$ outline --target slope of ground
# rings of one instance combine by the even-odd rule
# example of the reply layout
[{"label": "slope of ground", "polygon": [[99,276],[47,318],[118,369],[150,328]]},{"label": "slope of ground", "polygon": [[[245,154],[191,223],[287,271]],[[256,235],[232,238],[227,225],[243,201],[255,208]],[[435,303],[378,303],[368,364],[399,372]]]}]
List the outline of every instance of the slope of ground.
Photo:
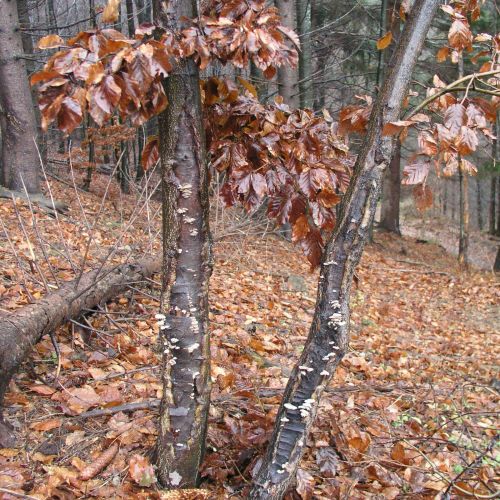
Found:
[{"label": "slope of ground", "polygon": [[[324,397],[291,498],[357,499],[493,497],[498,491],[498,358],[499,290],[496,276],[483,272],[462,273],[442,247],[376,233],[375,243],[366,250],[352,294],[351,348]],[[60,355],[58,360],[50,339],[44,337],[13,382],[7,397],[6,417],[16,429],[20,440],[17,448],[0,449],[0,498],[9,499],[21,494],[28,498],[168,498],[157,489],[149,462],[156,431],[157,401],[161,394],[157,365],[155,315],[159,291],[157,279],[132,285],[129,291],[104,307],[56,331]],[[243,235],[222,239],[215,247],[216,262],[211,287],[211,321],[214,387],[206,458],[203,468],[203,489],[185,498],[243,498],[270,434],[282,391],[307,335],[315,301],[316,274],[309,274],[307,261],[291,244],[271,235],[250,238]],[[100,264],[111,251],[109,262],[117,262],[158,249],[156,203],[137,203],[133,195],[117,208],[95,196],[81,193],[78,201],[69,187],[54,183],[55,197],[70,202],[71,210],[56,221],[42,211],[33,214],[24,203],[0,200],[0,212],[5,234],[0,237],[0,313],[5,315],[54,286],[55,279],[66,280],[78,275],[83,259],[87,268]],[[96,187],[105,185],[105,179],[97,178]]]}]

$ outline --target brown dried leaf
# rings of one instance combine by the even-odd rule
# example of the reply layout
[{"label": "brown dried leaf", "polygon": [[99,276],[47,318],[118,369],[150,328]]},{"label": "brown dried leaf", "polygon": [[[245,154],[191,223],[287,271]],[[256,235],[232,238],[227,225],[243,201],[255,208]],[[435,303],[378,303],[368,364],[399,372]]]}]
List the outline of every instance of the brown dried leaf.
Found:
[{"label": "brown dried leaf", "polygon": [[385,49],[389,46],[392,41],[392,32],[389,31],[379,39],[378,39],[376,43],[378,51],[379,50],[383,50]]},{"label": "brown dried leaf", "polygon": [[62,419],[61,418],[57,418],[55,419],[51,419],[40,422],[36,422],[30,425],[30,429],[32,429],[36,431],[47,431],[60,427],[62,423]]},{"label": "brown dried leaf", "polygon": [[50,34],[40,39],[37,45],[39,49],[50,49],[58,47],[64,45],[64,41],[59,35],[55,34]]},{"label": "brown dried leaf", "polygon": [[413,195],[415,200],[416,206],[418,210],[423,211],[433,206],[433,197],[432,192],[429,186],[420,184],[416,186],[413,190]]},{"label": "brown dried leaf", "polygon": [[403,170],[403,176],[402,184],[406,185],[410,185],[419,184],[425,182],[429,172],[430,168],[430,162],[428,161],[417,160],[417,161],[409,165],[406,165]]},{"label": "brown dried leaf", "polygon": [[119,16],[120,0],[108,0],[107,4],[103,11],[102,18],[103,23],[113,23],[119,20]]},{"label": "brown dried leaf", "polygon": [[448,38],[451,47],[458,51],[461,51],[467,48],[472,44],[473,36],[466,19],[456,19],[452,24],[449,31]]},{"label": "brown dried leaf", "polygon": [[85,480],[89,480],[93,478],[107,467],[112,461],[117,453],[119,448],[118,443],[114,443],[113,445],[104,452],[91,464],[86,467],[80,474],[80,479]]},{"label": "brown dried leaf", "polygon": [[313,476],[308,472],[300,468],[297,471],[297,483],[296,490],[297,492],[303,500],[308,500],[313,498],[314,489],[315,481]]},{"label": "brown dried leaf", "polygon": [[[149,487],[155,483],[156,481],[154,470],[148,459],[141,455],[136,454],[131,457],[129,464],[129,473],[133,480],[140,486]],[[181,484],[182,478],[179,474],[170,473],[171,485],[173,486],[177,486]]]}]

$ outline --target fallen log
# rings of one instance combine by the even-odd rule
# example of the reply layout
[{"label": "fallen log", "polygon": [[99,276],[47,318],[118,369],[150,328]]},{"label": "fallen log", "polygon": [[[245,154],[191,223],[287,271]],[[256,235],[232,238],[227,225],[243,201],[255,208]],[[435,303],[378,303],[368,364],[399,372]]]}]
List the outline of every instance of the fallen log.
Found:
[{"label": "fallen log", "polygon": [[19,198],[39,206],[50,213],[57,211],[61,213],[66,213],[68,210],[68,205],[64,202],[52,200],[47,198],[41,193],[34,193],[27,195],[25,193],[6,189],[0,185],[0,198],[10,199],[14,200],[17,198]]},{"label": "fallen log", "polygon": [[57,291],[46,295],[36,303],[28,305],[4,317],[0,317],[0,447],[7,446],[12,443],[13,435],[8,426],[3,419],[3,404],[5,393],[12,377],[22,363],[42,336],[49,334],[68,320],[78,317],[84,309],[91,309],[110,300],[126,288],[129,283],[136,282],[148,277],[161,270],[161,259],[155,258],[147,258],[131,264],[125,264],[99,271],[90,271],[82,275],[81,279],[64,283]]}]

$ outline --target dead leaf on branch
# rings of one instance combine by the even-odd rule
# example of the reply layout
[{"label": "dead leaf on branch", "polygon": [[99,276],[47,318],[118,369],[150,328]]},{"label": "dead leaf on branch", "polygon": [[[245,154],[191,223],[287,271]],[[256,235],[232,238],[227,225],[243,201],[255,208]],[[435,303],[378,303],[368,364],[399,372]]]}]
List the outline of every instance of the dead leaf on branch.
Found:
[{"label": "dead leaf on branch", "polygon": [[40,39],[37,45],[39,49],[49,49],[56,48],[60,46],[64,45],[64,40],[58,35],[54,34],[50,34]]},{"label": "dead leaf on branch", "polygon": [[108,0],[107,4],[103,11],[102,18],[103,23],[112,23],[117,22],[119,18],[120,0]]},{"label": "dead leaf on branch", "polygon": [[379,39],[378,39],[376,44],[378,50],[384,50],[391,44],[392,40],[392,33],[393,32],[389,31]]}]

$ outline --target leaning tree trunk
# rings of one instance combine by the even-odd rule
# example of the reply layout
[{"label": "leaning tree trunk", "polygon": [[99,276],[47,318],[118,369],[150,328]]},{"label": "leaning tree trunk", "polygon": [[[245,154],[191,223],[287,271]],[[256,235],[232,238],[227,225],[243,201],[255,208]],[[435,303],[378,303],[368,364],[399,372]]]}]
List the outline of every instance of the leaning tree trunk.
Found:
[{"label": "leaning tree trunk", "polygon": [[321,269],[315,313],[304,350],[290,377],[279,409],[273,434],[267,451],[254,482],[250,497],[254,499],[277,499],[282,498],[294,477],[318,408],[320,396],[347,350],[349,335],[349,298],[353,275],[362,253],[375,212],[383,172],[388,164],[392,154],[392,138],[381,135],[384,124],[398,119],[406,92],[417,57],[420,52],[439,0],[416,0],[397,48],[382,89],[374,105],[364,142],[356,163],[352,180],[343,202],[339,222],[327,246]]},{"label": "leaning tree trunk", "polygon": [[[285,103],[289,105],[293,109],[299,107],[299,100],[298,73],[297,69],[293,68],[289,65],[284,65],[278,69],[278,77],[279,93],[283,98]],[[293,30],[296,30],[296,7],[295,0],[275,0],[275,4],[279,12],[282,24],[287,27]]]},{"label": "leaning tree trunk", "polygon": [[[199,70],[192,59],[179,63],[166,81],[166,91],[170,106],[159,116],[160,157],[163,191],[163,284],[161,309],[165,317],[160,319],[163,354],[162,367],[163,395],[161,403],[156,458],[159,480],[165,486],[172,488],[193,487],[198,481],[198,471],[203,457],[211,389],[210,368],[210,350],[208,328],[208,283],[211,272],[211,243],[208,220],[209,205],[208,196],[208,175],[199,83]],[[183,28],[184,19],[196,18],[197,14],[194,3],[189,0],[172,0],[167,3],[155,0],[154,13],[156,24],[174,30]]]},{"label": "leaning tree trunk", "polygon": [[29,83],[27,78],[26,67],[22,58],[23,54],[23,46],[18,16],[17,3],[13,0],[3,0],[0,4],[0,122],[2,141],[1,161],[2,173],[0,180],[6,187],[18,191],[24,191],[24,185],[29,193],[36,193],[40,191],[39,174],[39,157],[36,145],[37,132],[35,115]]},{"label": "leaning tree trunk", "polygon": [[131,264],[126,264],[100,272],[92,271],[84,274],[80,279],[63,284],[56,292],[48,294],[38,301],[11,313],[6,317],[0,317],[0,437],[6,435],[1,413],[4,397],[11,378],[43,335],[49,334],[66,321],[79,316],[84,309],[91,309],[101,303],[105,303],[126,288],[129,283],[139,281],[161,270],[161,260],[150,258]]}]

